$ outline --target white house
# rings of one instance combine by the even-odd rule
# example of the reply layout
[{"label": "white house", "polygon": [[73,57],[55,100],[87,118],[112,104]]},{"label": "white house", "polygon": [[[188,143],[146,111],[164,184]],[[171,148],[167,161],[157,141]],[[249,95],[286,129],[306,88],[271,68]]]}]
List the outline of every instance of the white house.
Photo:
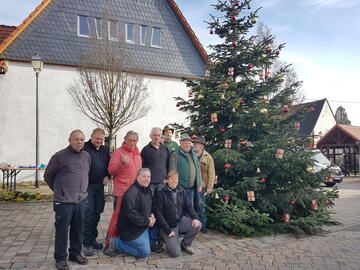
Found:
[{"label": "white house", "polygon": [[[147,116],[127,126],[118,133],[117,145],[121,144],[124,134],[130,129],[138,131],[140,135],[139,148],[141,149],[148,141],[151,127],[156,126],[162,127],[166,124],[176,122],[181,123],[185,121],[186,114],[178,112],[174,96],[187,97],[188,92],[182,78],[201,78],[204,74],[208,56],[173,0],[44,0],[14,31],[9,31],[0,26],[0,63],[8,66],[5,74],[0,74],[0,98],[1,102],[0,119],[0,163],[5,162],[15,165],[35,165],[35,75],[30,60],[35,53],[39,53],[45,64],[39,75],[39,163],[47,163],[52,154],[66,146],[69,132],[75,129],[81,129],[88,135],[96,126],[79,111],[66,90],[77,75],[76,69],[81,54],[100,42],[110,40],[113,46],[131,55],[131,65],[128,69],[142,72],[145,76],[150,94],[149,102],[152,107]],[[27,175],[23,173],[18,176],[19,181]],[[4,30],[10,32],[4,36]]]}]

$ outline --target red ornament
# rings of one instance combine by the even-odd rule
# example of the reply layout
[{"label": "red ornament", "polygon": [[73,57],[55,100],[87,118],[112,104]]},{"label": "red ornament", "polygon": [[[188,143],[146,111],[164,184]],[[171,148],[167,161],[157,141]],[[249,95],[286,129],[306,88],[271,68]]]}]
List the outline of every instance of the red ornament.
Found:
[{"label": "red ornament", "polygon": [[234,42],[233,40],[232,45],[234,48],[237,44],[237,42],[235,41]]},{"label": "red ornament", "polygon": [[231,18],[234,22],[236,20],[236,16],[231,16]]},{"label": "red ornament", "polygon": [[315,108],[313,107],[311,107],[307,110],[311,111],[315,111]]},{"label": "red ornament", "polygon": [[227,196],[225,196],[224,199],[224,201],[229,201],[229,197]]},{"label": "red ornament", "polygon": [[265,73],[265,78],[268,78],[269,77],[271,73],[269,71]]},{"label": "red ornament", "polygon": [[227,72],[228,76],[230,76],[234,75],[234,68],[233,67],[229,67],[228,70],[228,74]]},{"label": "red ornament", "polygon": [[274,53],[278,56],[280,53],[280,51],[278,50]]},{"label": "red ornament", "polygon": [[262,178],[258,181],[261,183],[265,183],[266,182],[266,178]]},{"label": "red ornament", "polygon": [[325,205],[329,204],[329,200],[325,200],[323,201]]},{"label": "red ornament", "polygon": [[286,107],[284,108],[283,109],[284,112],[289,112],[289,108]]},{"label": "red ornament", "polygon": [[241,5],[240,4],[240,3],[236,1],[234,5],[237,6]]},{"label": "red ornament", "polygon": [[225,130],[226,129],[222,128],[221,127],[220,132],[225,132]]},{"label": "red ornament", "polygon": [[255,66],[252,64],[248,64],[247,67],[249,69],[253,68]]},{"label": "red ornament", "polygon": [[215,31],[211,30],[209,32],[211,35],[215,33],[213,32]]},{"label": "red ornament", "polygon": [[290,203],[291,205],[295,205],[296,201],[295,203],[295,200],[291,200]]},{"label": "red ornament", "polygon": [[295,129],[298,130],[299,130],[301,125],[299,124],[301,123],[295,123],[294,126]]},{"label": "red ornament", "polygon": [[178,103],[177,102],[176,107],[180,107],[180,103]]},{"label": "red ornament", "polygon": [[223,166],[227,169],[230,169],[231,167],[232,166],[228,163],[227,163]]},{"label": "red ornament", "polygon": [[226,82],[225,81],[222,85],[222,87],[228,87],[228,83]]},{"label": "red ornament", "polygon": [[198,138],[198,136],[197,135],[193,135],[190,137],[194,140]]}]

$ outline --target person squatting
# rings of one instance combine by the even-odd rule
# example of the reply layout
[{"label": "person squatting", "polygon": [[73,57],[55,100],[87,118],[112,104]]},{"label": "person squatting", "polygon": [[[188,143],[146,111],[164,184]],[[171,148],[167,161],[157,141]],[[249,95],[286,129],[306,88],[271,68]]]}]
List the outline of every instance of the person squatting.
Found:
[{"label": "person squatting", "polygon": [[[150,257],[151,252],[166,252],[172,257],[179,257],[182,251],[193,255],[192,243],[200,231],[207,233],[205,215],[206,195],[211,193],[214,185],[215,171],[213,158],[205,151],[206,141],[200,136],[193,140],[188,134],[182,134],[179,146],[172,138],[175,129],[168,125],[163,128],[153,127],[150,133],[150,141],[140,152],[137,146],[139,135],[136,131],[128,131],[121,146],[111,154],[103,144],[105,139],[105,131],[100,128],[94,129],[89,140],[85,143],[85,134],[80,130],[73,130],[68,137],[69,145],[52,156],[44,173],[44,180],[54,193],[53,207],[55,214],[55,243],[54,256],[56,268],[60,270],[70,269],[68,260],[83,265],[88,263],[87,256],[93,256],[96,249],[102,249],[105,254],[111,256],[121,253],[132,255],[138,258]],[[98,241],[98,224],[105,205],[104,187],[112,177],[113,184],[114,208],[104,243]],[[68,237],[71,245],[67,251]]]}]

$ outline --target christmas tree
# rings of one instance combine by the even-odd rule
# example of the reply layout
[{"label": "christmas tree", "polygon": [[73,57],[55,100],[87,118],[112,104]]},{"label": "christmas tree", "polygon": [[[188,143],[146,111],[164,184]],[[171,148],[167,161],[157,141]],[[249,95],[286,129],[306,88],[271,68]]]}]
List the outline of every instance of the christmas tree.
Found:
[{"label": "christmas tree", "polygon": [[204,80],[186,80],[189,91],[189,99],[177,98],[179,110],[189,113],[190,127],[177,126],[193,136],[203,135],[208,143],[207,148],[214,158],[218,177],[217,188],[208,199],[208,218],[210,228],[226,233],[244,236],[277,232],[290,232],[298,234],[312,234],[321,231],[322,225],[330,222],[329,207],[333,206],[337,193],[333,190],[325,190],[320,184],[330,175],[325,171],[314,173],[312,169],[313,163],[312,154],[307,147],[308,143],[307,138],[298,138],[297,133],[300,126],[299,122],[305,113],[313,108],[302,108],[295,113],[291,108],[292,100],[299,83],[284,86],[284,80],[288,67],[284,67],[272,73],[269,67],[279,56],[284,44],[274,46],[274,36],[270,35],[264,37],[260,40],[252,31],[257,22],[259,9],[252,11],[250,6],[251,0],[239,1],[220,1],[214,6],[217,16],[211,16],[212,20],[208,24],[210,34],[218,35],[224,43],[210,46],[212,63],[208,65]]}]

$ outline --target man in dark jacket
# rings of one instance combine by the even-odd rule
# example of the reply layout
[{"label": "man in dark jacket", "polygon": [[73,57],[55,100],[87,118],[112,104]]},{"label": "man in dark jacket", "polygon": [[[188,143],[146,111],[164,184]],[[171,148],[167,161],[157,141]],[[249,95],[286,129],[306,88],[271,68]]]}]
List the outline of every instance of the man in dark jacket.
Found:
[{"label": "man in dark jacket", "polygon": [[85,206],[84,217],[84,233],[83,237],[84,253],[85,256],[92,256],[94,253],[94,249],[102,249],[102,244],[95,241],[98,235],[97,225],[100,219],[100,214],[103,212],[105,203],[104,186],[108,183],[110,176],[107,170],[110,158],[110,153],[103,144],[105,137],[105,131],[99,127],[93,130],[91,135],[91,139],[85,143],[84,150],[90,154],[91,158],[91,166],[89,174],[89,183],[87,191],[88,195],[84,202]]},{"label": "man in dark jacket", "polygon": [[151,174],[149,168],[143,168],[138,171],[136,181],[124,194],[117,224],[118,234],[119,232],[119,238],[112,238],[110,241],[110,246],[115,246],[117,251],[132,255],[138,258],[144,258],[149,256],[151,252],[150,246],[149,231],[154,225],[156,220],[154,215],[152,212],[153,208],[152,201],[152,195],[149,187]]},{"label": "man in dark jacket", "polygon": [[142,162],[142,168],[149,168],[151,172],[151,179],[150,188],[154,196],[155,190],[161,189],[165,185],[164,181],[168,171],[169,163],[169,152],[168,148],[161,143],[161,132],[162,132],[161,128],[153,127],[150,134],[151,142],[143,148],[141,152]]},{"label": "man in dark jacket", "polygon": [[[179,178],[177,171],[170,171],[166,179],[166,186],[155,195],[155,214],[157,222],[160,227],[160,234],[165,243],[168,254],[172,257],[178,257],[181,253],[181,249],[189,254],[193,254],[191,247],[190,249],[191,244],[200,230],[201,228],[201,224],[189,199],[184,189],[178,185]],[[184,239],[180,242],[179,236],[185,234]]]},{"label": "man in dark jacket", "polygon": [[82,243],[82,220],[83,202],[87,195],[88,179],[91,162],[90,154],[83,150],[85,137],[82,131],[78,130],[74,130],[69,137],[69,146],[53,155],[49,162],[44,174],[44,179],[47,184],[54,193],[54,197],[53,206],[55,214],[55,248],[54,257],[56,262],[55,267],[60,270],[67,270],[69,267],[66,260],[68,255],[66,250],[70,226],[70,239],[69,260],[74,261],[80,264],[85,264],[89,261],[85,257],[81,255]]}]

